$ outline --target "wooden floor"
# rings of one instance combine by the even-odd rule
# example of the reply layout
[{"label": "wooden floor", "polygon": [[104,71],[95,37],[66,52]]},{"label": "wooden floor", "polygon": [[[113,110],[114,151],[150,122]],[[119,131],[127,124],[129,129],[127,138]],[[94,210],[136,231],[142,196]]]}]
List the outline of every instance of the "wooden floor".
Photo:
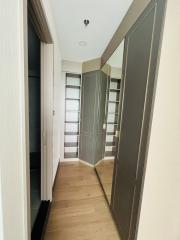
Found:
[{"label": "wooden floor", "polygon": [[118,240],[120,239],[113,221],[107,204],[104,197],[96,175],[93,168],[90,167],[78,162],[72,163],[61,164],[60,169],[57,176],[57,180],[53,197],[53,201],[48,224],[45,235],[45,240]]}]

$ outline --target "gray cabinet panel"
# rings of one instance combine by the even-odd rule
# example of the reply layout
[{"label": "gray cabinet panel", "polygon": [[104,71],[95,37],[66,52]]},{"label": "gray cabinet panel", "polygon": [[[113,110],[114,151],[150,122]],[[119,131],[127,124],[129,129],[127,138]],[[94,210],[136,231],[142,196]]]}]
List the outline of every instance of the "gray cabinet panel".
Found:
[{"label": "gray cabinet panel", "polygon": [[97,118],[97,109],[95,108],[95,104],[97,104],[97,100],[98,96],[97,91],[98,93],[98,72],[96,71],[88,73],[87,73],[83,75],[82,88],[82,99],[81,118],[81,128],[83,133],[92,134],[96,133],[95,132],[95,127],[94,125]]},{"label": "gray cabinet panel", "polygon": [[97,161],[102,159],[103,155],[105,138],[105,132],[103,129],[103,125],[105,117],[105,105],[106,95],[107,83],[107,79],[106,75],[100,71],[95,71],[83,74],[82,85],[82,93],[81,116],[81,120],[80,143],[80,159],[84,160],[94,165]]},{"label": "gray cabinet panel", "polygon": [[[124,79],[123,77],[124,94],[122,110],[122,115],[120,121],[120,139],[118,149],[118,155],[116,161],[113,191],[114,195],[113,199],[112,208],[115,219],[119,229],[122,240],[135,239],[135,231],[137,224],[138,209],[140,202],[140,190],[142,182],[142,178],[145,162],[145,154],[140,162],[142,148],[145,153],[147,146],[147,142],[153,93],[155,80],[155,74],[157,66],[158,52],[160,44],[160,35],[162,28],[165,1],[161,0],[159,1],[153,1],[146,10],[127,35],[125,43],[125,55],[126,63],[124,66]],[[143,134],[144,134],[143,142],[141,142]]]},{"label": "gray cabinet panel", "polygon": [[92,135],[81,133],[80,136],[80,159],[85,161],[91,164],[94,164],[95,153],[94,148],[94,136]]},{"label": "gray cabinet panel", "polygon": [[95,155],[94,164],[98,163],[101,159],[102,161],[102,159],[104,155],[105,136],[105,133],[99,133],[101,134],[97,134],[95,137],[94,142]]}]

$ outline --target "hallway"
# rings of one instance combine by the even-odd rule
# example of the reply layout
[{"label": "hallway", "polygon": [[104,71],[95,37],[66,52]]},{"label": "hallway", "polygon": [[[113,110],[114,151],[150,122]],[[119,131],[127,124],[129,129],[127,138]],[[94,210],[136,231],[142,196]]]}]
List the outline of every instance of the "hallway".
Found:
[{"label": "hallway", "polygon": [[45,236],[45,240],[92,240],[107,240],[111,239],[115,240],[119,240],[118,234],[107,204],[100,186],[96,175],[94,169],[79,162],[71,162],[69,163],[62,163],[59,171],[57,175],[56,184],[54,189],[53,200],[50,214]]}]

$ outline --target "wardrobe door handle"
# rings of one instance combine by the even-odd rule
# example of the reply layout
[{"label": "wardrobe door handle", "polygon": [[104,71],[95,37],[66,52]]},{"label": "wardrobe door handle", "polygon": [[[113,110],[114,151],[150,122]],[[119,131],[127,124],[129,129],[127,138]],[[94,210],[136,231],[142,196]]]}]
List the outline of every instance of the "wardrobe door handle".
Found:
[{"label": "wardrobe door handle", "polygon": [[106,129],[107,126],[105,122],[103,125],[103,130],[107,130]]},{"label": "wardrobe door handle", "polygon": [[116,130],[115,134],[115,138],[116,136],[118,139],[120,131]]}]

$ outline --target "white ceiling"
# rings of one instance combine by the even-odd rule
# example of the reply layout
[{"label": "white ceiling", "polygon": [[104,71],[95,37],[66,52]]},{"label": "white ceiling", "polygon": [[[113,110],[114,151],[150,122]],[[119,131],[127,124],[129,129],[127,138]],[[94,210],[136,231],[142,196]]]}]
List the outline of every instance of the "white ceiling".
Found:
[{"label": "white ceiling", "polygon": [[[117,28],[122,20],[133,0],[49,0],[52,6],[53,14],[54,15],[60,43],[63,60],[67,60],[81,62],[95,58],[100,57],[105,49]],[[90,23],[88,27],[84,27],[83,20],[85,19],[89,19]],[[86,41],[88,46],[79,46],[79,41]]]}]

